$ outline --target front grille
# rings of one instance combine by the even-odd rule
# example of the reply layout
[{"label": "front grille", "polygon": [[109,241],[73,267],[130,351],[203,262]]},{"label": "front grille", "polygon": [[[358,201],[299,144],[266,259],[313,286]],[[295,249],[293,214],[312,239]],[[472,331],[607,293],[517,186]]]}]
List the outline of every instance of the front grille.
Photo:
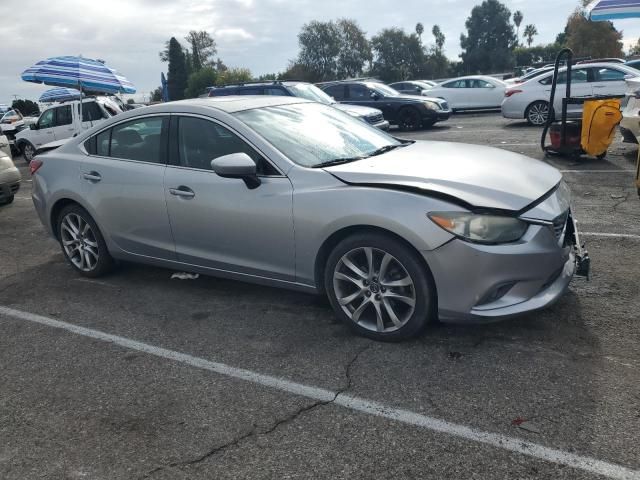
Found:
[{"label": "front grille", "polygon": [[374,115],[371,115],[366,117],[366,121],[370,124],[376,124],[381,122],[385,119],[384,118],[382,114],[378,114]]},{"label": "front grille", "polygon": [[553,229],[555,237],[560,240],[565,230],[565,228],[569,214],[569,209],[553,220]]}]

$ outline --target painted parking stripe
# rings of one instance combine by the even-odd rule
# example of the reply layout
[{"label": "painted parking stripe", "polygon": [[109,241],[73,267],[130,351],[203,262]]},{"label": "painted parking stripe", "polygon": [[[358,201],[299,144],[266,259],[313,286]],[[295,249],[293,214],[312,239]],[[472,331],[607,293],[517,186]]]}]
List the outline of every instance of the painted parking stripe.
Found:
[{"label": "painted parking stripe", "polygon": [[145,353],[226,376],[323,402],[330,402],[358,412],[364,413],[475,442],[581,470],[619,480],[640,480],[640,471],[593,458],[551,448],[514,437],[484,431],[386,405],[377,402],[295,382],[284,379],[239,368],[170,350],[43,316],[6,307],[0,305],[0,315],[67,331],[82,336],[99,340],[125,348]]},{"label": "painted parking stripe", "polygon": [[562,173],[635,173],[635,170],[630,170],[620,169],[616,170],[612,169],[613,170],[558,170]]},{"label": "painted parking stripe", "polygon": [[580,232],[580,235],[585,236],[599,237],[610,238],[623,238],[636,239],[640,239],[640,234],[633,234],[613,233],[591,232]]}]

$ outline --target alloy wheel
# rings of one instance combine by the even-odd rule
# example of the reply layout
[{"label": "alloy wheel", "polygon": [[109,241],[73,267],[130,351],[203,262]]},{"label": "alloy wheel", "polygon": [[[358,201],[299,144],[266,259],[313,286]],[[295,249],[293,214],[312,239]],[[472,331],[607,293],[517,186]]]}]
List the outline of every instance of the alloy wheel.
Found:
[{"label": "alloy wheel", "polygon": [[418,113],[412,109],[406,109],[400,112],[400,122],[399,127],[403,130],[416,130],[419,126],[420,122]]},{"label": "alloy wheel", "polygon": [[94,269],[98,263],[99,255],[98,241],[89,223],[76,213],[69,213],[63,219],[61,223],[61,241],[64,251],[71,262],[79,269],[85,272],[88,272]]},{"label": "alloy wheel", "polygon": [[23,153],[25,160],[29,163],[33,160],[35,149],[32,145],[27,143],[23,149]]},{"label": "alloy wheel", "polygon": [[333,275],[333,286],[337,300],[343,311],[353,322],[370,331],[384,333],[395,331],[401,328],[412,318],[416,304],[416,291],[413,280],[406,269],[399,260],[387,252],[373,247],[359,247],[344,254],[336,265]]},{"label": "alloy wheel", "polygon": [[527,115],[528,119],[533,125],[540,126],[546,123],[549,111],[549,105],[545,102],[536,102],[530,107]]}]

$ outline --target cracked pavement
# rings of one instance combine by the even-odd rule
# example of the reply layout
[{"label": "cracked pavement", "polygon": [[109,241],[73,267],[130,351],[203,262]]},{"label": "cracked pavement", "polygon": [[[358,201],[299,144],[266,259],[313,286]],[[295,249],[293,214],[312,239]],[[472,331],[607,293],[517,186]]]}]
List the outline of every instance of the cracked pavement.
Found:
[{"label": "cracked pavement", "polygon": [[[31,203],[27,181],[13,205],[0,207],[0,305],[38,314],[180,352],[336,392],[332,401],[315,401],[36,324],[0,316],[0,478],[8,480],[41,479],[186,479],[289,478],[554,479],[595,479],[593,474],[351,410],[334,403],[344,393],[421,414],[638,469],[640,437],[640,285],[640,239],[584,237],[592,258],[593,280],[575,279],[566,296],[550,309],[506,322],[484,325],[434,325],[418,340],[397,344],[380,344],[355,336],[335,319],[326,300],[309,295],[206,277],[191,281],[170,280],[171,271],[127,264],[111,275],[97,280],[79,278],[64,263],[57,244],[45,236]],[[562,170],[574,193],[574,208],[583,231],[640,235],[640,203],[632,183],[636,149],[617,141],[604,161],[548,159]],[[540,130],[490,114],[456,116],[430,130],[404,135],[408,137],[488,144],[542,158],[537,145]],[[17,158],[25,179],[29,179],[25,164]],[[607,173],[581,173],[601,169]]]}]

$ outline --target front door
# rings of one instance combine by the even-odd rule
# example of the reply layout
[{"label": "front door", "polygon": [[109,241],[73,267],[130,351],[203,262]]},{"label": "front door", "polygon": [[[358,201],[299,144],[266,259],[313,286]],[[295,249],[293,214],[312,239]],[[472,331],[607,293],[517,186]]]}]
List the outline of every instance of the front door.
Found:
[{"label": "front door", "polygon": [[[288,178],[278,172],[261,154],[228,128],[207,118],[187,115],[172,117],[172,139],[175,143],[165,177],[165,196],[179,261],[194,265],[255,276],[275,278],[288,281],[295,280],[295,263],[292,209],[292,186]],[[218,177],[212,170],[210,161],[225,154],[246,152],[257,164],[261,185],[254,189],[249,189],[242,180]]]},{"label": "front door", "polygon": [[55,140],[54,130],[55,120],[55,109],[51,108],[42,113],[37,122],[37,129],[31,131],[28,138],[35,147],[37,148],[45,144]]},{"label": "front door", "polygon": [[131,254],[175,261],[175,247],[170,228],[165,201],[163,180],[166,168],[166,144],[169,116],[149,115],[118,124],[95,135],[85,146],[90,153],[83,162],[80,174],[84,185],[84,197],[95,214],[95,218],[104,233],[121,249]]}]

